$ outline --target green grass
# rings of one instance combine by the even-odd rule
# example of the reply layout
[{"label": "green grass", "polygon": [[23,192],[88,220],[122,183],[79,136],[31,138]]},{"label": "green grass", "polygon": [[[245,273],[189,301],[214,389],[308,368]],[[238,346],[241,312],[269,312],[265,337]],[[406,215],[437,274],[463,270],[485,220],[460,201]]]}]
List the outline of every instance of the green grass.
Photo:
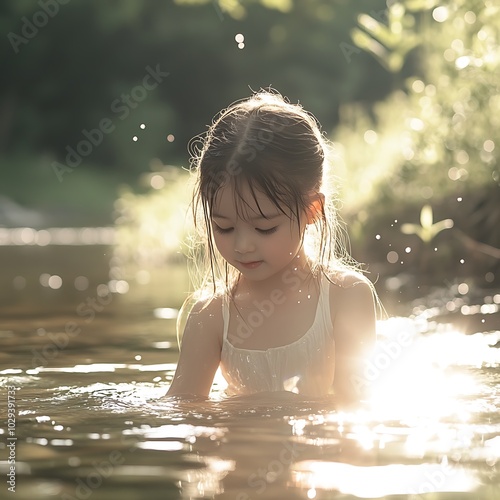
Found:
[{"label": "green grass", "polygon": [[117,174],[106,172],[90,165],[81,164],[70,172],[58,177],[55,172],[51,161],[43,158],[27,157],[19,158],[3,159],[0,163],[0,195],[4,196],[26,208],[49,214],[64,214],[77,225],[84,224],[111,224],[113,220],[113,205],[118,196],[118,191],[123,184],[129,184],[135,180]]}]

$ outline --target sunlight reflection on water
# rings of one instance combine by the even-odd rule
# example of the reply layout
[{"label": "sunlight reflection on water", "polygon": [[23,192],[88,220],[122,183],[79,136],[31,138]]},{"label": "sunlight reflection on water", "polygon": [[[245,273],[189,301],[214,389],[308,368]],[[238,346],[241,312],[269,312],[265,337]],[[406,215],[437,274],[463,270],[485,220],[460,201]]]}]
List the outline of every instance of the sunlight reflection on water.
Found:
[{"label": "sunlight reflection on water", "polygon": [[[17,499],[78,498],[106,499],[111,498],[227,498],[243,500],[258,498],[389,498],[394,494],[417,499],[421,493],[433,492],[433,499],[465,498],[494,500],[500,497],[498,464],[500,459],[500,397],[498,393],[500,349],[494,347],[500,339],[499,330],[466,335],[450,325],[431,325],[427,318],[392,318],[379,324],[380,341],[356,386],[371,388],[370,400],[353,413],[335,411],[331,400],[296,403],[287,396],[274,400],[222,400],[223,380],[216,382],[211,400],[180,401],[164,397],[176,365],[176,341],[170,337],[166,342],[163,322],[145,336],[138,335],[141,326],[128,322],[118,329],[128,347],[114,353],[107,343],[105,322],[86,336],[87,350],[78,356],[69,350],[54,358],[57,364],[24,369],[27,359],[17,344],[8,344],[10,366],[0,373],[0,386],[18,386],[17,428]],[[21,324],[22,342],[29,348],[31,340],[39,342],[36,331],[28,335]],[[4,474],[8,463],[0,461],[0,470]]]}]

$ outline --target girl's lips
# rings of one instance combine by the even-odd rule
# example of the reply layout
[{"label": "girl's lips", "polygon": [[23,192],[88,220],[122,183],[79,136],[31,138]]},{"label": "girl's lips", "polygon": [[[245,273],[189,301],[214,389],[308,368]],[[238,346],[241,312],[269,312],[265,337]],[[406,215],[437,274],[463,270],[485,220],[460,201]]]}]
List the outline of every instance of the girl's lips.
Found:
[{"label": "girl's lips", "polygon": [[263,261],[254,261],[250,262],[239,262],[242,266],[248,269],[253,269],[259,266],[262,262]]}]

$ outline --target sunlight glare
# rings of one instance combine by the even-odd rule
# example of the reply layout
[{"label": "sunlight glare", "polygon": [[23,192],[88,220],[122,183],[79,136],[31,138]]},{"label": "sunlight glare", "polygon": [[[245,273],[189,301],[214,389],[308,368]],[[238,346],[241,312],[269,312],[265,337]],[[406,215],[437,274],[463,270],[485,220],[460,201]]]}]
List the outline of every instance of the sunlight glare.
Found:
[{"label": "sunlight glare", "polygon": [[378,498],[393,495],[416,495],[434,492],[469,492],[475,489],[478,479],[473,471],[460,467],[451,466],[445,461],[439,464],[426,463],[418,465],[411,465],[397,464],[377,466],[360,466],[343,463],[308,460],[292,464],[291,481],[293,485],[306,491],[329,490],[337,491],[346,495],[352,495],[358,498]]},{"label": "sunlight glare", "polygon": [[467,336],[454,330],[416,337],[410,345],[396,345],[386,349],[389,354],[385,364],[371,371],[369,404],[374,415],[390,418],[424,416],[439,418],[450,413],[465,414],[459,400],[462,396],[475,393],[478,389],[478,382],[470,375],[453,371],[454,366],[482,366],[484,363],[494,367],[500,363],[500,352],[490,347],[491,335],[478,334]]}]

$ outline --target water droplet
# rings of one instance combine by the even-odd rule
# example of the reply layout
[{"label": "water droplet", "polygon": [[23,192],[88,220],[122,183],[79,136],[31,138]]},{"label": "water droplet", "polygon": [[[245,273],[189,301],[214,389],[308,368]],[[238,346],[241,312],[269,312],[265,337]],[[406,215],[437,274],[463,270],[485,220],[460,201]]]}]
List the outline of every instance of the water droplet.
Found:
[{"label": "water droplet", "polygon": [[398,253],[394,251],[390,251],[387,255],[387,260],[388,262],[393,264],[397,262],[399,258],[399,257]]},{"label": "water droplet", "polygon": [[138,140],[138,137],[137,136],[133,136],[132,140],[135,142],[139,141]]},{"label": "water droplet", "polygon": [[99,284],[96,288],[97,295],[101,297],[104,297],[110,294],[110,291],[107,285],[103,284]]},{"label": "water droplet", "polygon": [[458,150],[455,155],[456,159],[459,164],[464,165],[469,162],[469,156],[467,152],[463,150]]},{"label": "water droplet", "polygon": [[412,85],[412,88],[414,92],[419,93],[423,92],[425,88],[425,84],[420,80],[415,80]]},{"label": "water droplet", "polygon": [[48,287],[49,286],[48,281],[49,283],[50,274],[46,273],[42,273],[39,278],[39,280],[40,284],[44,287]]},{"label": "water droplet", "polygon": [[141,129],[145,129],[146,127],[146,126],[143,122],[140,126]]},{"label": "water droplet", "polygon": [[491,152],[490,153],[494,150],[495,146],[495,143],[491,140],[486,140],[483,145],[483,149],[487,152]]},{"label": "water droplet", "polygon": [[56,275],[51,275],[48,281],[48,286],[53,289],[59,289],[62,285],[62,279],[60,276]]},{"label": "water droplet", "polygon": [[406,253],[410,253],[411,251],[411,247],[406,247],[405,250]]},{"label": "water droplet", "polygon": [[83,276],[79,276],[75,278],[74,283],[75,288],[79,291],[83,291],[87,289],[89,285],[89,281],[87,277]]},{"label": "water droplet", "polygon": [[465,260],[464,259],[460,259],[460,263],[463,264],[465,263]]},{"label": "water droplet", "polygon": [[165,185],[165,180],[162,175],[156,174],[152,176],[150,180],[150,184],[153,189],[160,189],[164,187]]},{"label": "water droplet", "polygon": [[376,143],[378,138],[378,136],[376,132],[372,130],[367,130],[364,134],[364,139],[366,143],[372,145]]},{"label": "water droplet", "polygon": [[78,467],[81,463],[81,462],[80,458],[76,457],[69,457],[68,460],[68,465],[70,465],[72,467]]},{"label": "water droplet", "polygon": [[235,41],[237,42],[238,46],[239,49],[243,49],[245,47],[244,40],[244,35],[240,34],[237,34],[235,37]]},{"label": "water droplet", "polygon": [[462,197],[458,197],[457,200],[459,202],[463,201],[462,200]]},{"label": "water droplet", "polygon": [[465,13],[464,17],[465,21],[469,24],[474,24],[476,20],[476,15],[473,11],[469,11]]},{"label": "water droplet", "polygon": [[435,8],[432,13],[432,18],[433,16],[434,20],[441,23],[447,20],[449,15],[448,8],[444,6],[440,6],[440,7]]},{"label": "water droplet", "polygon": [[378,240],[382,239],[381,238],[381,235],[379,234],[378,234],[374,237]]}]

